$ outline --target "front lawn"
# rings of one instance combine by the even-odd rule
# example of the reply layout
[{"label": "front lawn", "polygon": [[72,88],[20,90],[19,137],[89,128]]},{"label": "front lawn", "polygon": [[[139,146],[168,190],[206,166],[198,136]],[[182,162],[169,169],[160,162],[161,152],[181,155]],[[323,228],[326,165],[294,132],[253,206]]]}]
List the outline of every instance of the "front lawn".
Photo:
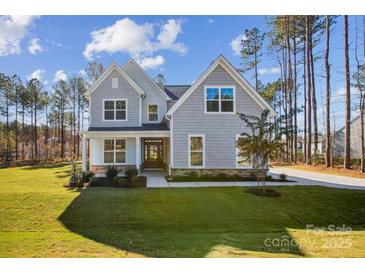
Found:
[{"label": "front lawn", "polygon": [[[0,169],[0,257],[178,257],[365,257],[365,191],[361,191],[299,186],[291,187],[275,187],[283,196],[275,198],[259,197],[246,192],[247,188],[237,187],[223,188],[133,189],[98,187],[79,190],[68,190],[62,186],[68,181],[69,166],[58,165],[43,168],[35,167],[25,167]],[[321,227],[327,227],[331,225],[351,227],[353,231],[348,233],[318,232],[309,232],[305,230],[306,224]]]}]

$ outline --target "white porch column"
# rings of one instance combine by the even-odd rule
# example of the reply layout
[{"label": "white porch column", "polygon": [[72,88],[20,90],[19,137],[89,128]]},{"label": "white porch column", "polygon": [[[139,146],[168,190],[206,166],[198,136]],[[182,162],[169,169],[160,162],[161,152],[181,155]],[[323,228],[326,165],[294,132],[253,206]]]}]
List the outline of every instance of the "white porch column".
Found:
[{"label": "white porch column", "polygon": [[82,172],[85,173],[87,168],[87,139],[84,133],[82,136]]},{"label": "white porch column", "polygon": [[136,137],[136,167],[139,173],[140,173],[141,159],[141,142],[140,137]]}]

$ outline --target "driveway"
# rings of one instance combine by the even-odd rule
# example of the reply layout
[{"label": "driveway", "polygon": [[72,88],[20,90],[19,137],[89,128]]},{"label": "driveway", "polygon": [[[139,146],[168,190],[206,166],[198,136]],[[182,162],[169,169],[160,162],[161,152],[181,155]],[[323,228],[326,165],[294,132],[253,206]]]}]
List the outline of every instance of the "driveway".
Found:
[{"label": "driveway", "polygon": [[[337,188],[365,190],[365,179],[363,179],[348,177],[335,175],[325,174],[317,172],[311,172],[281,167],[270,168],[270,174],[276,179],[280,174],[284,173],[288,175],[288,179],[296,182],[266,182],[266,186],[296,186],[300,185],[313,186],[321,186]],[[141,174],[147,177],[147,188],[159,188],[200,187],[221,187],[244,186],[257,186],[257,182],[190,182],[169,182],[165,179],[166,173],[159,171],[146,171]]]},{"label": "driveway", "polygon": [[365,179],[356,178],[344,176],[337,175],[327,174],[316,172],[305,171],[292,168],[279,167],[275,167],[270,169],[270,173],[274,178],[280,174],[284,173],[288,175],[288,179],[296,181],[299,185],[316,185],[329,187],[349,189],[356,189],[365,190]]}]

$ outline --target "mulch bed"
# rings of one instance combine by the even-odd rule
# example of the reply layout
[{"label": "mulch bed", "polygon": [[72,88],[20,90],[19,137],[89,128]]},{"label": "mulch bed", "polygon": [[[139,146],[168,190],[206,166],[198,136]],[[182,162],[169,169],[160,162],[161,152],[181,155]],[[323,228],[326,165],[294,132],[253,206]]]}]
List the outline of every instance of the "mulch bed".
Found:
[{"label": "mulch bed", "polygon": [[128,181],[125,186],[124,184],[123,186],[119,184],[114,183],[113,181],[107,178],[101,177],[96,178],[94,182],[90,185],[93,187],[109,187],[128,188],[146,188],[146,181],[147,181],[145,176],[138,176],[138,180]]},{"label": "mulch bed", "polygon": [[250,188],[246,191],[249,193],[253,194],[257,196],[268,197],[280,197],[281,195],[281,193],[274,189],[262,188]]}]

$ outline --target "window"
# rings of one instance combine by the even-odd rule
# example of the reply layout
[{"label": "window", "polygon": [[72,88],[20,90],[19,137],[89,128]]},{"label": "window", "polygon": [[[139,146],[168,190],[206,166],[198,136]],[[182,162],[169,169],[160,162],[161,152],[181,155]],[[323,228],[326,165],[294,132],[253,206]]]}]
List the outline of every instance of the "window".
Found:
[{"label": "window", "polygon": [[148,107],[148,121],[158,121],[158,105],[156,104],[149,104]]},{"label": "window", "polygon": [[127,120],[127,101],[125,100],[104,100],[104,120],[112,121],[119,120]]},{"label": "window", "polygon": [[199,134],[195,135],[189,135],[189,167],[204,167],[204,135],[200,135]]},{"label": "window", "polygon": [[244,138],[243,136],[237,135],[236,138],[235,147],[236,145],[236,167],[239,168],[247,168],[251,167],[251,164],[245,156],[244,158],[241,154],[240,156],[240,151],[237,145],[237,141],[238,142],[240,138]]},{"label": "window", "polygon": [[235,111],[235,92],[234,87],[226,87],[222,86],[224,87],[206,87],[205,90],[205,111],[208,113],[234,113]]},{"label": "window", "polygon": [[112,87],[113,89],[117,89],[118,87],[118,78],[112,78]]},{"label": "window", "polygon": [[126,162],[126,140],[124,139],[105,139],[104,142],[104,163],[107,164],[125,164]]}]

